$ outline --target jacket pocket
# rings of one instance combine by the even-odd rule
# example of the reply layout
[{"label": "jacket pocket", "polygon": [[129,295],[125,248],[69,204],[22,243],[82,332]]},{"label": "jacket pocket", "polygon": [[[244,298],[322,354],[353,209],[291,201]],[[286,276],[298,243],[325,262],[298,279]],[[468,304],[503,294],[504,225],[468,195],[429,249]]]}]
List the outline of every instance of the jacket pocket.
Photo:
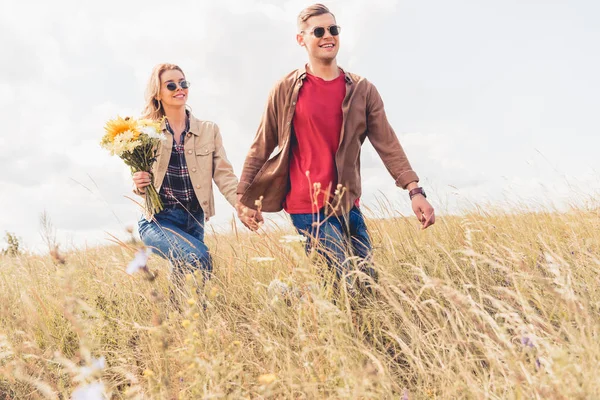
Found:
[{"label": "jacket pocket", "polygon": [[215,146],[214,143],[208,143],[195,148],[195,152],[196,156],[208,156],[213,154],[215,150]]}]

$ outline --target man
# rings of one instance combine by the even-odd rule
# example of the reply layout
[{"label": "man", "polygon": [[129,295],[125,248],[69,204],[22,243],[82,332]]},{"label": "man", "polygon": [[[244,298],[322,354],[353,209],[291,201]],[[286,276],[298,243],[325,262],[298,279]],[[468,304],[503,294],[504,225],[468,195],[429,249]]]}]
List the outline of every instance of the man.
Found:
[{"label": "man", "polygon": [[359,206],[361,191],[360,164],[360,150],[365,138],[369,139],[398,186],[409,191],[412,207],[424,230],[435,222],[434,210],[427,200],[424,190],[418,186],[418,179],[386,117],[382,100],[374,85],[365,79],[338,67],[336,59],[340,44],[340,29],[333,14],[323,4],[315,4],[299,13],[297,43],[307,50],[308,63],[302,68],[292,72],[279,81],[271,91],[260,126],[246,158],[238,189],[238,214],[243,223],[254,231],[263,220],[261,212],[275,212],[285,209],[299,233],[307,237],[307,251],[314,246],[326,257],[329,265],[335,267],[339,276],[348,271],[351,259],[369,261],[372,250],[371,242]]}]

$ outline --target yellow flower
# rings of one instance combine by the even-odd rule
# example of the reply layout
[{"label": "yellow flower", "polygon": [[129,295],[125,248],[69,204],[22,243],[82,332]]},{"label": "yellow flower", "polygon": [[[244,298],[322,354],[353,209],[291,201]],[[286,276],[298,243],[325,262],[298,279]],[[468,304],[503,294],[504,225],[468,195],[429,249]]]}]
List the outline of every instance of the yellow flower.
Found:
[{"label": "yellow flower", "polygon": [[154,376],[154,372],[152,370],[148,369],[146,369],[143,373],[144,376],[149,377],[150,377]]},{"label": "yellow flower", "polygon": [[242,343],[240,342],[242,341],[236,340],[231,343],[236,346],[241,346]]},{"label": "yellow flower", "polygon": [[106,138],[108,142],[113,142],[116,137],[121,134],[130,130],[133,134],[133,140],[135,140],[139,137],[140,133],[137,125],[136,120],[128,117],[126,118],[118,117],[115,119],[110,120],[105,124]]},{"label": "yellow flower", "polygon": [[196,303],[196,302],[193,298],[189,298],[187,301],[187,303],[191,306],[195,305]]},{"label": "yellow flower", "polygon": [[215,330],[211,328],[209,328],[206,330],[206,334],[209,336],[213,336],[215,334]]},{"label": "yellow flower", "polygon": [[191,323],[190,321],[186,319],[187,320],[183,320],[181,324],[184,328],[185,328],[189,327]]},{"label": "yellow flower", "polygon": [[139,125],[145,127],[150,127],[154,128],[158,131],[160,131],[161,123],[162,125],[162,120],[158,121],[156,121],[148,119],[139,119],[138,122]]},{"label": "yellow flower", "polygon": [[271,373],[269,374],[265,374],[261,375],[258,377],[258,381],[260,384],[267,385],[273,382],[277,379],[277,376],[275,374]]},{"label": "yellow flower", "polygon": [[214,299],[218,294],[218,288],[216,287],[212,287],[209,293],[209,298]]},{"label": "yellow flower", "polygon": [[195,313],[193,316],[194,319],[199,319],[200,315],[199,313]]}]

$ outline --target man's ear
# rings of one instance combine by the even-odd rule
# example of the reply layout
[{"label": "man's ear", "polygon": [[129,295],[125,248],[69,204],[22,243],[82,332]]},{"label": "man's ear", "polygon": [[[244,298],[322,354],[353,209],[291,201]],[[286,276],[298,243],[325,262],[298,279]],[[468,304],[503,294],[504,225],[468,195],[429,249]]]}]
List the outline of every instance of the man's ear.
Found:
[{"label": "man's ear", "polygon": [[297,34],[296,36],[297,42],[300,46],[304,47],[305,46],[304,39],[303,35],[301,34]]}]

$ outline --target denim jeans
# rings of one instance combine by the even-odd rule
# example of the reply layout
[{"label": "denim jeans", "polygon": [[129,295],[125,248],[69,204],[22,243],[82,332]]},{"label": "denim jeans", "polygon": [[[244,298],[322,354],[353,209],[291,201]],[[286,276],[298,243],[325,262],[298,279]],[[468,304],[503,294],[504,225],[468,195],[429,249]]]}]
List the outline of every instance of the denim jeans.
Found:
[{"label": "denim jeans", "polygon": [[359,266],[361,270],[376,279],[377,275],[374,269],[370,266],[372,257],[372,246],[363,215],[355,205],[346,216],[326,216],[323,210],[316,214],[290,214],[292,222],[298,232],[307,238],[305,251],[309,254],[314,248],[320,255],[324,256],[330,268],[334,268],[339,279],[343,273],[349,272],[354,263],[353,258]]},{"label": "denim jeans", "polygon": [[212,260],[207,247],[204,242],[204,214],[201,208],[194,213],[178,207],[176,208],[166,208],[155,216],[151,222],[142,217],[138,223],[140,237],[146,246],[150,247],[154,252],[172,263],[175,273],[192,272],[197,269],[203,270],[205,279],[209,277],[212,271]]}]

